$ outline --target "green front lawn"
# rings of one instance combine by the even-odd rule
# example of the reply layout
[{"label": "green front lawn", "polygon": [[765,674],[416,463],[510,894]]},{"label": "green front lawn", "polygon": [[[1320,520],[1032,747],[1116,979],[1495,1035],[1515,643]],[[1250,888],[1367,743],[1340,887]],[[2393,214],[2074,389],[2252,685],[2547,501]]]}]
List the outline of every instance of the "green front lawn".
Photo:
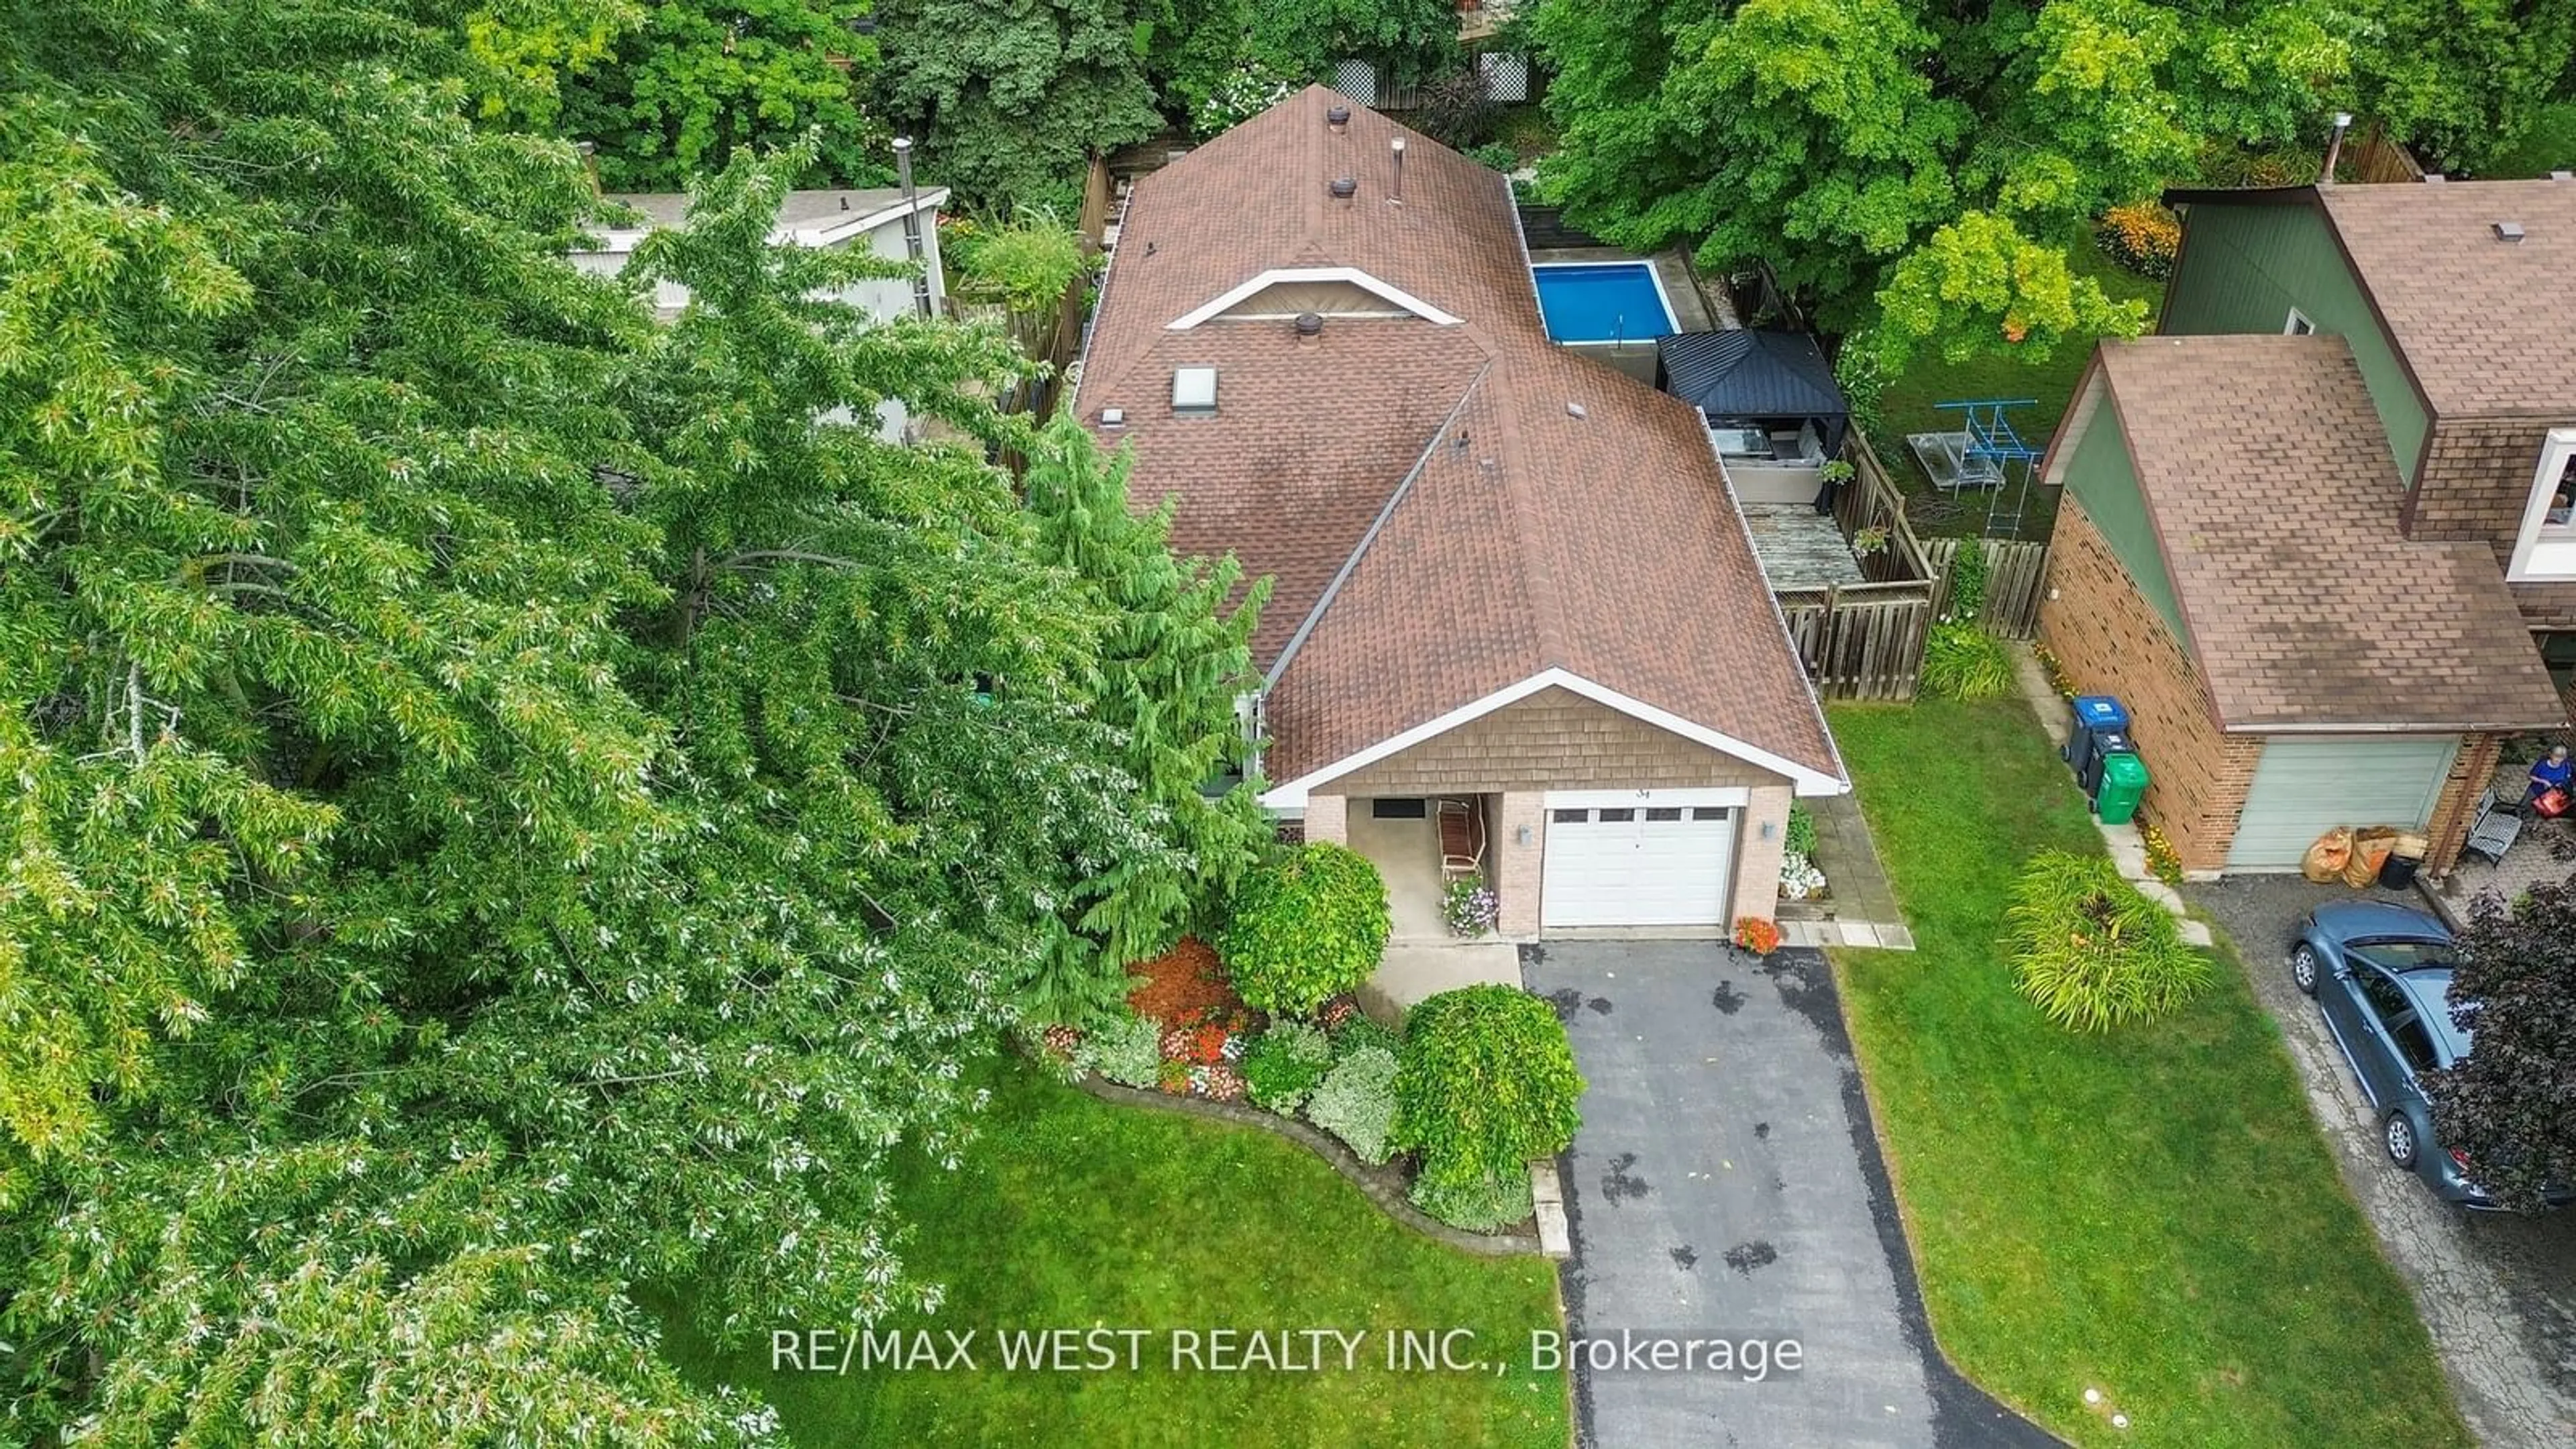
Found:
[{"label": "green front lawn", "polygon": [[[1568,1439],[1567,1385],[1562,1372],[1489,1374],[1386,1371],[1380,1330],[1472,1328],[1493,1358],[1524,1362],[1531,1329],[1562,1327],[1551,1265],[1535,1258],[1483,1259],[1436,1244],[1396,1224],[1306,1149],[1266,1132],[1099,1102],[1015,1062],[992,1072],[995,1102],[962,1171],[913,1170],[899,1188],[920,1237],[906,1255],[913,1268],[949,1287],[936,1328],[981,1330],[1063,1327],[1150,1329],[1139,1373],[1005,1373],[991,1352],[978,1351],[976,1373],[771,1374],[766,1343],[728,1358],[682,1332],[666,1348],[692,1375],[754,1389],[776,1406],[800,1447],[999,1443],[1095,1444],[1366,1445],[1409,1442],[1562,1447]],[[1169,1329],[1372,1330],[1354,1371],[1319,1372],[1171,1371]]]},{"label": "green front lawn", "polygon": [[[2013,988],[1996,938],[2015,866],[2037,848],[2100,849],[2079,798],[2023,702],[1838,707],[1831,722],[1917,942],[1917,952],[1839,951],[1837,973],[1942,1347],[1968,1377],[2077,1443],[2188,1446],[2458,1445],[2468,1442],[2412,1304],[2339,1180],[2276,1031],[2233,966],[2182,1015],[2152,1027],[2083,1038],[2049,1025]],[[2123,1433],[2081,1400],[2090,1386],[2133,1421]]]},{"label": "green front lawn", "polygon": [[[1903,442],[1907,433],[1957,430],[1960,414],[1937,409],[1940,402],[2030,398],[2038,405],[2009,411],[2006,416],[2034,449],[2044,447],[2067,409],[2075,384],[2092,353],[2095,339],[2087,335],[2060,340],[2046,360],[2034,362],[2018,356],[1985,356],[1953,364],[1931,351],[1917,357],[1905,371],[1889,381],[1881,396],[1882,431],[1871,438],[1888,473],[1910,497],[1909,516],[1921,532],[1945,536],[1983,533],[1990,503],[1987,494],[1944,495],[1934,488]],[[2148,305],[2151,326],[2164,284],[2121,269],[2087,239],[2070,250],[2069,263],[2076,276],[2094,278],[2113,300],[2143,299]],[[2055,500],[2050,491],[2034,486],[2024,506],[2020,537],[2045,539],[2053,519]],[[2010,488],[1996,502],[1998,532],[2010,514]]]}]

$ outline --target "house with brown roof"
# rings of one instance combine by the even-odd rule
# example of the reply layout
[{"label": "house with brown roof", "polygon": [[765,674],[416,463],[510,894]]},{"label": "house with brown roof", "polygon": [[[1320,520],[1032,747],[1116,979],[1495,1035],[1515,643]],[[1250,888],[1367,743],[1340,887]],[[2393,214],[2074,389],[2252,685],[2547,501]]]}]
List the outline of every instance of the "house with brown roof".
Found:
[{"label": "house with brown roof", "polygon": [[2084,377],[2043,475],[2064,488],[2039,632],[2082,692],[2120,694],[2153,779],[2143,807],[2194,871],[2292,870],[2309,841],[2338,823],[2426,830],[2436,871],[2453,865],[2512,735],[2567,728],[2562,692],[2576,660],[2576,178],[2550,181],[2336,186],[2168,193],[2186,222],[2157,337],[2102,345]]},{"label": "house with brown roof", "polygon": [[1845,791],[1845,775],[1727,489],[1705,427],[1691,406],[1549,341],[1505,178],[1318,86],[1223,134],[1138,182],[1129,200],[1071,406],[1104,442],[1132,450],[1131,502],[1143,509],[1177,498],[1173,547],[1192,556],[1234,555],[1275,586],[1255,639],[1263,799],[1309,839],[1347,841],[1378,859],[1398,897],[1398,933],[1426,930],[1405,883],[1426,876],[1435,903],[1442,861],[1496,889],[1503,934],[1639,925],[1710,928],[1773,914],[1782,837],[1792,797]]}]

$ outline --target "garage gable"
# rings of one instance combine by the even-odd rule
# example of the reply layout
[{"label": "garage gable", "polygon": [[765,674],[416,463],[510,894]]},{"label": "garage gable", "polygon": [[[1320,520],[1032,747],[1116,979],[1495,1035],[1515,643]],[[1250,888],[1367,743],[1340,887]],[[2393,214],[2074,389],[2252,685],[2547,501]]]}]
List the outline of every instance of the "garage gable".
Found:
[{"label": "garage gable", "polygon": [[1790,777],[1691,739],[1562,687],[1546,687],[1333,779],[1334,792],[1362,796],[1595,788],[1747,787],[1791,785]]}]

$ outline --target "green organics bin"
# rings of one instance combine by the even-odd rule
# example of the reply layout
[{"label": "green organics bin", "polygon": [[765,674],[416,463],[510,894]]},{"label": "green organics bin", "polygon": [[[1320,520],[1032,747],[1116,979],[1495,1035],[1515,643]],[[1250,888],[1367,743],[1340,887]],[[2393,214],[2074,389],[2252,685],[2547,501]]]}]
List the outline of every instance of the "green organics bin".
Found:
[{"label": "green organics bin", "polygon": [[2106,824],[2126,823],[2132,819],[2150,778],[2148,769],[2134,752],[2108,755],[2102,762],[2102,776],[2094,803],[2099,817]]}]

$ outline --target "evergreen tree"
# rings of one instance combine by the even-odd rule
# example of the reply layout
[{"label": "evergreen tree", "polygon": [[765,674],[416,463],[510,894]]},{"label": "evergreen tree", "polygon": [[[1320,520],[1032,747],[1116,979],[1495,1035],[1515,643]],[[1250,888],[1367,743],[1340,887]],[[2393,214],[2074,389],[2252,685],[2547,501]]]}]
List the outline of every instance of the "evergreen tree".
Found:
[{"label": "evergreen tree", "polygon": [[1249,644],[1270,580],[1246,585],[1234,558],[1184,564],[1168,548],[1173,503],[1141,517],[1128,509],[1128,454],[1105,455],[1071,416],[1059,416],[1036,438],[1023,486],[1042,549],[1074,572],[1111,621],[1086,691],[1089,717],[1113,732],[1118,760],[1154,834],[1121,850],[1086,849],[1078,863],[1079,884],[1064,916],[1070,929],[1056,936],[1027,990],[1027,1006],[1041,1019],[1079,1020],[1119,1001],[1128,986],[1124,965],[1166,951],[1185,927],[1223,901],[1275,832],[1249,779],[1208,792],[1245,754],[1236,701],[1257,686]]}]

